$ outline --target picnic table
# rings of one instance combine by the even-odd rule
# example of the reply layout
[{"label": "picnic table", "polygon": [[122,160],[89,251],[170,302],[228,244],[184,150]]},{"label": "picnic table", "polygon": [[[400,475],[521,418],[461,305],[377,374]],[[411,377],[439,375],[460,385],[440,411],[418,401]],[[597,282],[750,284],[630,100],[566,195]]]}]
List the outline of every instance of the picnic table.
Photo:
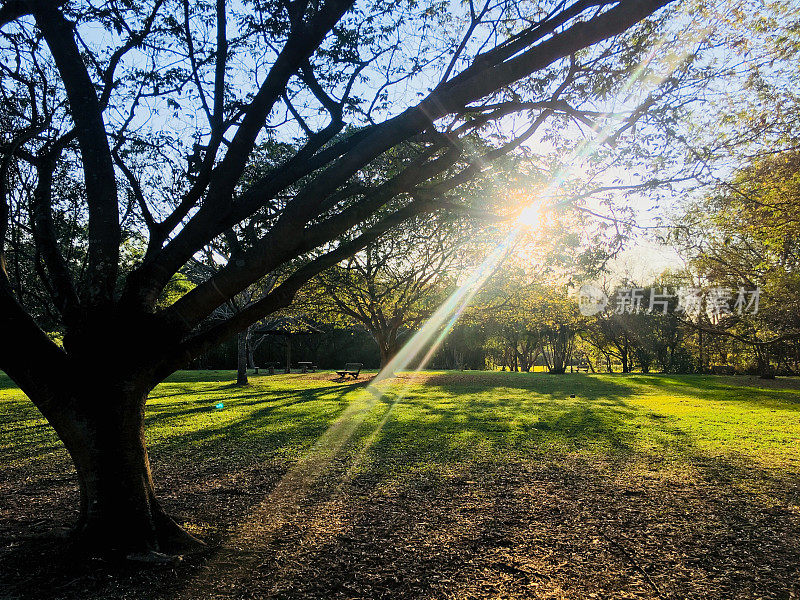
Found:
[{"label": "picnic table", "polygon": [[311,361],[298,361],[297,364],[301,370],[302,373],[306,373],[310,371],[315,372],[318,367]]},{"label": "picnic table", "polygon": [[[275,374],[275,368],[280,364],[277,362],[267,362],[264,367],[268,369],[268,374],[273,375]],[[255,367],[255,374],[258,374],[259,370],[259,367]]]},{"label": "picnic table", "polygon": [[339,376],[340,379],[344,380],[349,374],[353,379],[357,379],[360,373],[361,368],[363,367],[363,363],[346,363],[344,370],[337,370],[336,372]]}]

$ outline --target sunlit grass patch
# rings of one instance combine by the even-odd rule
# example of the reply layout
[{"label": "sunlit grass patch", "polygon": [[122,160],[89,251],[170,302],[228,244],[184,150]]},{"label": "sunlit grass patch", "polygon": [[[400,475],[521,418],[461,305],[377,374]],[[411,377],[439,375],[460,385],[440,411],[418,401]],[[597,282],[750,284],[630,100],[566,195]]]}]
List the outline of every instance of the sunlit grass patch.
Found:
[{"label": "sunlit grass patch", "polygon": [[[350,442],[357,453],[358,440],[370,437],[370,446],[360,460],[388,471],[444,467],[463,461],[502,461],[555,453],[606,455],[642,454],[670,461],[689,460],[700,455],[747,461],[765,467],[800,472],[800,386],[796,379],[781,379],[776,383],[741,377],[657,375],[561,375],[489,372],[425,372],[405,375],[378,384],[385,396],[371,406]],[[341,383],[332,374],[252,376],[250,386],[233,386],[234,374],[228,371],[188,371],[179,373],[154,389],[147,406],[147,437],[154,458],[175,461],[209,460],[221,463],[277,459],[293,461],[308,453],[346,407],[366,393],[364,381]],[[8,468],[66,459],[57,439],[22,393],[4,377],[0,383],[0,446]]]}]

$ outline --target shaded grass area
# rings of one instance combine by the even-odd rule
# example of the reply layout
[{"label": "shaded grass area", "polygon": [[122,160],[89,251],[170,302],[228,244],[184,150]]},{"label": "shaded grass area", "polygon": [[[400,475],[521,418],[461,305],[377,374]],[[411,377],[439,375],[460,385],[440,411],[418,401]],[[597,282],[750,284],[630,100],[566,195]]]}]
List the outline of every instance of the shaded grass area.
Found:
[{"label": "shaded grass area", "polygon": [[[209,554],[189,559],[174,571],[150,574],[75,563],[60,555],[53,531],[75,518],[76,485],[64,450],[24,396],[0,375],[0,596],[72,598],[285,597],[297,598],[408,597],[520,597],[569,598],[603,597],[792,598],[797,593],[800,521],[797,477],[800,472],[800,381],[791,378],[769,382],[743,377],[430,372],[401,375],[378,386],[383,395],[374,398],[363,382],[335,382],[330,374],[257,376],[247,388],[235,388],[231,371],[180,372],[154,390],[147,407],[147,434],[159,492],[169,510],[183,517],[186,527],[213,542]],[[326,454],[331,431],[343,428],[342,414],[357,420],[341,446]],[[326,456],[324,465],[314,464],[314,478],[295,475],[314,456]],[[345,409],[362,404],[352,415]]]}]

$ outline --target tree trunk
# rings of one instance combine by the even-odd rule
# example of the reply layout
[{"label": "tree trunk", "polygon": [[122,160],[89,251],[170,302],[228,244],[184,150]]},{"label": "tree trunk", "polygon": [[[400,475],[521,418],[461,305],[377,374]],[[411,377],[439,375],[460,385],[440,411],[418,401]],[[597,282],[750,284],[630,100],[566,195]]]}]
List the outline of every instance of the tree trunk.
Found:
[{"label": "tree trunk", "polygon": [[247,341],[246,349],[247,357],[247,363],[250,369],[256,369],[254,357],[255,347],[251,337],[248,334]]},{"label": "tree trunk", "polygon": [[379,348],[380,356],[380,369],[385,368],[391,360],[397,353],[399,349],[397,341],[397,331],[392,331],[386,332],[380,331],[376,331],[371,333]]},{"label": "tree trunk", "polygon": [[144,435],[144,406],[147,393],[95,388],[80,397],[46,398],[36,404],[51,407],[45,415],[66,447],[76,468],[80,491],[80,514],[75,533],[80,546],[93,553],[138,559],[152,560],[162,553],[175,553],[203,544],[186,532],[165,513],[156,499]]},{"label": "tree trunk", "polygon": [[391,359],[387,347],[383,344],[379,344],[380,359],[380,363],[379,367],[381,370],[385,368]]},{"label": "tree trunk", "polygon": [[379,344],[380,352],[380,368],[382,369],[386,367],[391,360],[396,354],[398,349],[396,343],[392,345],[389,341],[385,341]]},{"label": "tree trunk", "polygon": [[770,361],[768,351],[754,344],[754,348],[757,359],[757,368],[758,374],[761,379],[775,379],[775,371],[772,367]]},{"label": "tree trunk", "polygon": [[240,332],[237,336],[237,386],[243,386],[248,384],[247,361],[247,330]]},{"label": "tree trunk", "polygon": [[703,337],[703,331],[699,329],[698,332],[699,357],[699,373],[703,374],[704,370],[704,360],[703,355],[704,351],[703,342],[704,344]]},{"label": "tree trunk", "polygon": [[626,334],[623,338],[623,343],[620,349],[620,356],[622,367],[622,373],[630,373],[630,352],[628,339]]}]

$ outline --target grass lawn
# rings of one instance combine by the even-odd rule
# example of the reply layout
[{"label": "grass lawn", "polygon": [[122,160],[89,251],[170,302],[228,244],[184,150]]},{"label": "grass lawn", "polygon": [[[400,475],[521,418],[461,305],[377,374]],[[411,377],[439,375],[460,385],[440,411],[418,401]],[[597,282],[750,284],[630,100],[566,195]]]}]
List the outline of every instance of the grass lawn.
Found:
[{"label": "grass lawn", "polygon": [[147,432],[156,483],[167,509],[183,518],[186,527],[209,541],[209,550],[171,569],[144,572],[102,564],[77,564],[56,534],[76,518],[77,486],[66,452],[23,394],[0,373],[0,598],[434,598],[800,598],[800,380],[712,376],[543,374],[456,372],[407,373],[373,387],[364,381],[338,383],[330,373],[254,376],[246,388],[236,388],[232,371],[180,372],[152,392],[148,407]]}]

